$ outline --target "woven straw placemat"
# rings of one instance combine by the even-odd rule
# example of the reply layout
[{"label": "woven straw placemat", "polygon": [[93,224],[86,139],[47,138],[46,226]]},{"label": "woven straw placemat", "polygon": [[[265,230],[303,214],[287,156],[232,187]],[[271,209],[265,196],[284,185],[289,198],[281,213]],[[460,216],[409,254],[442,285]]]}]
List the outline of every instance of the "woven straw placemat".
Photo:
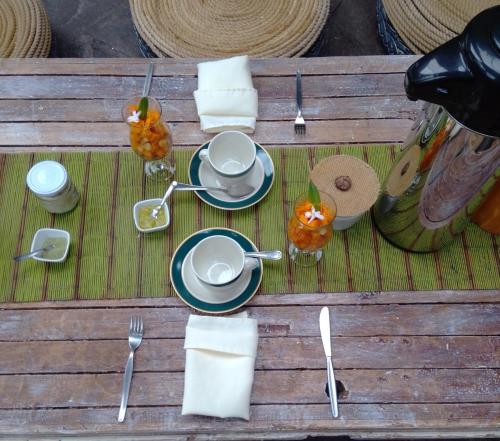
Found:
[{"label": "woven straw placemat", "polygon": [[310,48],[318,37],[328,17],[330,0],[142,0],[129,0],[133,19],[137,32],[158,57],[223,57],[244,54],[255,57],[290,57],[302,55]]},{"label": "woven straw placemat", "polygon": [[[173,252],[186,237],[203,228],[228,227],[243,233],[261,249],[282,249],[285,257],[279,262],[265,263],[260,294],[291,293],[457,289],[497,289],[500,285],[499,236],[491,236],[472,224],[458,239],[438,252],[426,254],[405,252],[389,244],[377,231],[368,212],[349,230],[335,232],[319,265],[310,268],[296,267],[288,258],[286,228],[295,199],[307,189],[309,168],[323,159],[336,154],[347,154],[365,160],[381,179],[386,176],[393,162],[396,147],[355,145],[334,147],[276,148],[267,149],[276,167],[273,188],[261,202],[245,210],[226,212],[202,203],[192,192],[178,192],[171,200],[171,223],[166,231],[142,235],[136,231],[132,218],[132,207],[138,200],[161,196],[166,185],[145,179],[142,161],[132,152],[42,152],[31,154],[0,154],[0,238],[0,302],[53,300],[158,297],[175,295],[169,280],[169,266]],[[81,200],[72,212],[55,216],[48,213],[25,187],[25,177],[32,163],[51,158],[62,162],[81,194]],[[43,227],[61,228],[71,233],[71,245],[67,261],[60,264],[44,264],[33,260],[15,263],[11,257],[29,249],[34,232]],[[187,170],[193,151],[180,149],[174,151],[177,167],[176,178],[181,182],[188,182]]]},{"label": "woven straw placemat", "polygon": [[400,37],[409,48],[416,53],[426,53],[437,47],[461,33],[467,24],[475,15],[488,8],[500,4],[500,0],[381,0],[391,23],[397,31]]},{"label": "woven straw placemat", "polygon": [[0,57],[4,58],[9,57],[46,57],[49,55],[51,40],[51,31],[47,13],[41,0],[0,0]]}]

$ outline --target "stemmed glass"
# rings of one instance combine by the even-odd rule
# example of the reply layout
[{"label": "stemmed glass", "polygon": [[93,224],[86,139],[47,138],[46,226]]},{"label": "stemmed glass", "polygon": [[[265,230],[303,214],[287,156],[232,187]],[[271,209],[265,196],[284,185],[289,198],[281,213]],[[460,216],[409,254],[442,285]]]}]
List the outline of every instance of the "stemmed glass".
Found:
[{"label": "stemmed glass", "polygon": [[[336,205],[333,199],[325,193],[319,192],[321,202],[319,211],[315,210],[314,206],[310,201],[307,193],[300,196],[295,200],[293,213],[288,224],[289,254],[292,261],[301,266],[312,266],[321,259],[323,253],[322,249],[326,246],[333,234],[333,230],[332,223],[336,215]],[[315,217],[315,211],[319,216]]]},{"label": "stemmed glass", "polygon": [[[172,157],[172,138],[170,126],[162,119],[161,105],[154,97],[134,97],[127,101],[122,108],[122,116],[125,122],[129,125],[130,133],[130,141],[131,147],[135,153],[145,160],[144,165],[144,169],[147,176],[160,180],[167,180],[171,178],[175,171],[175,164]],[[147,99],[147,109],[145,118],[141,115],[140,104],[143,99]]]}]

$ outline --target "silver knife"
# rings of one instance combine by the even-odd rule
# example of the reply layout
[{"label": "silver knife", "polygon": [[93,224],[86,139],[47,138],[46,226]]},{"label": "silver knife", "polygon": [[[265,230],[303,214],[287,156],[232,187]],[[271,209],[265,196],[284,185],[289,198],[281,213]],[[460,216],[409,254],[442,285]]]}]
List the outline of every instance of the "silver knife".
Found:
[{"label": "silver knife", "polygon": [[337,396],[335,380],[331,358],[330,324],[329,311],[328,307],[323,307],[321,311],[319,320],[321,337],[326,357],[327,363],[328,389],[331,406],[332,414],[334,418],[338,418],[338,411]]}]

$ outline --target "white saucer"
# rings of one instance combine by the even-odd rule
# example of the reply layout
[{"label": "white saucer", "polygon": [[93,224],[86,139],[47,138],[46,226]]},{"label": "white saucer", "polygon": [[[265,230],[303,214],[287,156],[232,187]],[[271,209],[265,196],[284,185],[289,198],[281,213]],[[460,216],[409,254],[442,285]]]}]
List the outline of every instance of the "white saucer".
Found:
[{"label": "white saucer", "polygon": [[252,269],[247,269],[245,268],[239,278],[233,282],[225,286],[213,287],[203,283],[198,279],[193,270],[191,262],[191,258],[193,251],[192,249],[186,256],[182,264],[181,275],[183,282],[191,294],[200,301],[213,304],[219,304],[228,302],[236,298],[242,294],[248,286],[250,282],[252,271]]},{"label": "white saucer", "polygon": [[[254,187],[254,191],[251,193],[242,197],[233,197],[222,192],[215,192],[207,191],[207,193],[221,201],[229,202],[242,201],[252,198],[262,186],[264,181],[264,167],[259,157],[257,157],[253,167],[244,183]],[[202,186],[223,187],[226,185],[220,181],[218,176],[210,165],[204,162],[201,162],[199,170],[199,178]]]},{"label": "white saucer", "polygon": [[[217,208],[225,210],[238,210],[247,208],[256,204],[265,197],[272,187],[274,180],[274,165],[270,156],[259,144],[255,143],[256,149],[256,158],[254,166],[250,172],[246,183],[256,188],[252,193],[240,198],[233,197],[221,192],[196,191],[197,196],[206,203]],[[215,172],[210,165],[201,160],[200,153],[208,148],[209,142],[199,147],[192,157],[188,169],[190,184],[209,186],[223,186]]]}]

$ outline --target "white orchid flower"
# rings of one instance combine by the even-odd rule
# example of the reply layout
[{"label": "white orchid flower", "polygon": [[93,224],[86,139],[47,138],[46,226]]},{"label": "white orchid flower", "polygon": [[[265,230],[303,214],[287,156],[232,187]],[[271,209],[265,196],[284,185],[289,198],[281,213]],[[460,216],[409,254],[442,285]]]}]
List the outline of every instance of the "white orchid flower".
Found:
[{"label": "white orchid flower", "polygon": [[139,122],[139,118],[140,112],[138,111],[132,111],[132,115],[131,115],[127,118],[127,122],[132,123],[132,122],[135,123]]},{"label": "white orchid flower", "polygon": [[310,220],[308,220],[308,224],[312,222],[315,219],[324,220],[324,216],[322,215],[320,211],[316,211],[314,207],[314,205],[311,210],[312,211],[308,211],[305,213],[305,217]]}]

